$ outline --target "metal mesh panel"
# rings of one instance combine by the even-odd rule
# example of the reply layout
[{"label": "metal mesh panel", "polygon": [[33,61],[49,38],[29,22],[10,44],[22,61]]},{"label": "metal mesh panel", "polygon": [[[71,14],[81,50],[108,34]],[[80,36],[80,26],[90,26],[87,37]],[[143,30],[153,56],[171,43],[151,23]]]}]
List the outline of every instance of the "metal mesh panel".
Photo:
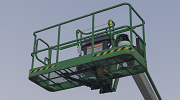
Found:
[{"label": "metal mesh panel", "polygon": [[[46,89],[50,91],[56,91],[71,88],[83,85],[87,85],[90,83],[95,82],[98,80],[106,80],[123,77],[136,74],[143,72],[144,72],[145,69],[142,66],[133,56],[126,54],[118,56],[117,56],[96,61],[88,63],[83,64],[69,68],[63,69],[56,71],[44,74],[39,75],[32,78],[31,79],[31,80],[40,85]],[[97,77],[98,74],[99,79]],[[91,69],[94,68],[96,69]],[[94,74],[96,73],[97,75]]]}]

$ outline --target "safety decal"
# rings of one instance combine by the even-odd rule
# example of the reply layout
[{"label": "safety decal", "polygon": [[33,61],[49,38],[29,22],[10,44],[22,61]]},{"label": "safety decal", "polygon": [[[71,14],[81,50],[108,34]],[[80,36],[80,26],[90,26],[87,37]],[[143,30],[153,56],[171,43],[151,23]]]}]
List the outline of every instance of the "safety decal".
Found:
[{"label": "safety decal", "polygon": [[128,47],[123,47],[121,48],[120,48],[108,51],[96,54],[93,55],[93,57],[97,57],[103,55],[114,52],[124,50],[130,50],[134,52],[134,50],[132,48]]},{"label": "safety decal", "polygon": [[54,65],[50,66],[38,69],[34,70],[29,72],[29,74],[40,71],[52,68],[53,68],[57,65]]}]

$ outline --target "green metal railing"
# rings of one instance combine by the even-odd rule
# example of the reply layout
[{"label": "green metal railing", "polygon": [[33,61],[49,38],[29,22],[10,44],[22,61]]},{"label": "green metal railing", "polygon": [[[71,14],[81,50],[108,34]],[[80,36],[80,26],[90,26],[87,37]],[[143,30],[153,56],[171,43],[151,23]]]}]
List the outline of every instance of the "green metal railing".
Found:
[{"label": "green metal railing", "polygon": [[[145,45],[146,47],[145,38],[145,33],[144,26],[145,22],[142,18],[136,11],[129,3],[123,3],[121,4],[120,4],[107,8],[91,13],[74,19],[57,24],[40,30],[36,31],[33,33],[34,37],[34,43],[33,52],[31,53],[32,59],[32,63],[31,68],[32,70],[34,66],[34,62],[35,58],[43,64],[46,65],[45,60],[43,61],[38,58],[37,53],[42,52],[48,50],[49,53],[48,58],[48,64],[51,64],[51,58],[52,50],[57,50],[56,55],[56,64],[59,60],[59,50],[61,50],[75,46],[77,46],[81,45],[82,40],[89,37],[92,37],[92,55],[94,52],[94,36],[105,33],[106,32],[113,32],[110,34],[111,40],[113,40],[114,36],[115,35],[124,32],[130,31],[130,41],[132,45],[133,43],[133,34],[134,34],[143,42],[144,56],[145,60],[146,58],[146,50]],[[114,28],[115,24],[109,25],[109,21],[108,23],[108,27],[106,27],[102,29],[96,30],[94,29],[94,25],[95,15],[102,12],[119,7],[125,5],[129,6],[129,14],[130,24]],[[68,42],[62,43],[60,43],[60,36],[61,26],[68,23],[81,19],[88,17],[91,16],[92,16],[92,31],[88,33],[84,33],[80,30],[78,30],[76,31],[76,35],[77,39]],[[39,33],[46,30],[51,29],[56,27],[58,27],[58,34],[57,45],[53,46],[49,46],[46,42],[41,39],[37,39],[37,33]],[[132,13],[133,11],[140,20],[141,20],[141,24],[133,26],[132,23]],[[152,80],[149,76],[148,72],[147,71],[146,74],[148,77],[156,94],[159,99],[160,100],[162,100]],[[39,50],[37,50],[38,46],[37,42],[40,41],[46,44],[47,46],[47,48]],[[143,38],[142,38],[136,33],[134,29],[138,27],[142,27]],[[91,34],[91,36],[82,37],[82,33],[84,35],[89,34]],[[116,85],[113,86],[116,87],[117,87],[118,79],[115,80]],[[109,28],[109,30],[106,30],[102,32],[99,31]],[[81,33],[80,36],[80,38],[78,38],[78,33]],[[114,46],[113,42],[115,41],[111,41],[112,45],[113,48]],[[100,33],[97,33],[98,32]]]},{"label": "green metal railing", "polygon": [[[91,31],[92,37],[92,53],[94,53],[94,38],[95,34],[94,25],[95,14],[97,14],[111,9],[119,7],[124,5],[128,5],[129,6],[129,10],[130,26],[129,25],[130,32],[130,36],[131,44],[133,44],[132,37],[132,32],[134,32],[139,38],[138,33],[137,35],[133,29],[138,26],[136,26],[133,27],[132,24],[132,12],[133,10],[135,14],[139,17],[142,22],[142,23],[143,24],[139,25],[140,27],[141,25],[144,30],[144,23],[145,23],[143,19],[141,17],[129,3],[124,3],[117,5],[104,9],[103,9],[99,11],[94,12],[80,17],[67,21],[51,26],[47,28],[42,29],[34,32],[33,35],[35,36],[34,40],[34,44],[33,53],[31,54],[32,56],[32,64],[31,69],[33,69],[34,61],[34,57],[35,55],[37,59],[37,57],[36,54],[43,51],[48,50],[57,50],[56,57],[56,63],[58,62],[59,56],[59,50],[60,50],[74,46],[78,45],[78,41],[83,41],[81,40],[85,38],[80,37],[82,38],[78,39],[64,43],[60,44],[60,29],[62,25],[78,20],[89,16],[92,16],[92,33]],[[46,48],[41,50],[37,50],[36,41],[37,36],[36,34],[43,31],[54,28],[54,27],[58,27],[58,36],[57,45]],[[144,51],[145,49],[145,35],[143,30],[143,39],[142,40],[144,44]],[[117,29],[113,29],[109,30],[110,31],[108,32],[113,31]],[[69,43],[74,43],[72,42],[77,42],[77,45],[76,43],[72,44]],[[144,55],[146,55],[146,52],[144,52]],[[43,62],[38,59],[37,60],[41,62]],[[65,47],[60,47],[60,46],[64,46]],[[114,34],[113,34],[111,35],[116,35]],[[100,32],[99,34],[101,34]],[[96,35],[98,35],[97,33]],[[51,60],[50,58],[49,60]],[[68,44],[70,45],[67,45]],[[68,46],[65,46],[66,45]],[[146,56],[145,57],[146,59]]]}]

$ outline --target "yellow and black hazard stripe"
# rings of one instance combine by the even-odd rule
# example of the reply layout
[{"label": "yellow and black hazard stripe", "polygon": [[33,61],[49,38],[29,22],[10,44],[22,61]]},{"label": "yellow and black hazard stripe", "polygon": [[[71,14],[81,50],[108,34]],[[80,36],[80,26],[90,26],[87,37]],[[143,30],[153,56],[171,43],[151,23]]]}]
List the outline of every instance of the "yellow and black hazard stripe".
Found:
[{"label": "yellow and black hazard stripe", "polygon": [[53,68],[57,65],[54,65],[50,66],[38,69],[34,70],[29,72],[29,74],[40,71],[52,68]]},{"label": "yellow and black hazard stripe", "polygon": [[94,56],[92,57],[96,57],[110,53],[119,51],[124,50],[130,50],[134,52],[134,50],[132,48],[128,47],[123,47],[121,48],[116,49],[112,50],[111,50],[104,52],[92,55]]}]

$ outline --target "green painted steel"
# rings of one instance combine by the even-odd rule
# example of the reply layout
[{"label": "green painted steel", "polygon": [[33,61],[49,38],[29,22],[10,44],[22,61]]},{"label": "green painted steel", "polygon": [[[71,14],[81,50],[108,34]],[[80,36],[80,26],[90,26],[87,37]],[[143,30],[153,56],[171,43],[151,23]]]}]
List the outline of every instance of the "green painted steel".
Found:
[{"label": "green painted steel", "polygon": [[[33,32],[34,38],[34,43],[33,52],[31,53],[32,59],[32,63],[31,68],[29,72],[29,79],[33,82],[45,89],[52,92],[57,91],[68,89],[85,85],[90,86],[92,82],[99,81],[103,81],[109,79],[115,79],[113,86],[113,91],[115,92],[118,84],[119,78],[137,74],[147,72],[146,50],[145,47],[146,46],[145,39],[145,34],[144,25],[145,23],[143,19],[129,3],[123,3],[118,5],[117,5],[88,14],[74,19],[57,24],[37,31]],[[97,30],[95,30],[94,23],[95,18],[96,14],[116,8],[125,5],[129,6],[129,18],[130,22],[129,25],[126,25],[115,27],[115,22],[112,20],[108,20],[108,26]],[[61,26],[68,23],[84,18],[89,17],[90,15],[92,18],[92,28],[91,32],[86,33],[78,29],[76,31],[76,39],[64,43],[60,43]],[[91,45],[92,47],[92,53],[85,55],[80,55],[77,57],[62,61],[59,61],[59,50],[64,50],[71,47],[77,46],[82,46],[82,40],[89,38],[93,39]],[[124,32],[130,31],[130,41],[133,45],[133,34],[139,38],[140,44],[140,49],[144,52],[144,57],[140,55],[140,54],[137,50],[137,48],[132,45],[126,45],[115,47],[114,43],[115,38],[114,37]],[[112,47],[108,49],[102,51],[96,52],[94,50],[94,37],[105,33],[110,33],[110,40]],[[37,33],[50,29],[58,27],[58,31],[57,44],[53,46],[51,46],[47,43],[41,39],[37,39]],[[133,11],[141,21],[141,23],[137,25],[132,26],[132,13]],[[48,51],[48,58],[44,58],[44,61],[38,58],[37,54],[44,51]],[[149,74],[148,73],[148,78],[151,83],[153,88],[157,95],[159,99],[160,96]],[[47,48],[42,49],[38,51],[38,41],[40,41],[47,45]],[[52,51],[56,49],[56,63],[51,63]],[[98,79],[93,71],[97,71],[102,68],[109,70],[103,73],[98,73],[99,77]],[[142,39],[135,30],[138,27],[142,27],[143,37]],[[34,60],[38,60],[40,62],[45,65],[34,68]],[[94,77],[94,80],[89,80],[87,79]],[[81,66],[80,70],[76,69]],[[48,59],[48,63],[46,63],[46,59]],[[78,84],[82,82],[84,84]]]},{"label": "green painted steel", "polygon": [[[89,67],[87,68],[85,68],[84,64],[89,64],[90,67],[93,63],[97,68],[104,68],[110,66],[119,64],[123,64],[125,62],[129,63],[129,66],[130,67],[119,67],[119,69],[112,69],[107,72],[112,74],[110,75],[112,76],[105,76],[102,78],[100,79],[104,80],[109,79],[113,79],[123,77],[140,73],[145,72],[147,67],[145,63],[147,63],[146,62],[142,56],[136,51],[133,51],[125,48],[134,48],[130,46],[124,46],[126,45],[119,47],[117,47],[99,52],[98,52],[94,54],[97,54],[113,50],[125,47],[124,48],[124,49],[122,50],[114,52],[99,56],[93,57],[93,55],[92,54],[88,54],[88,55],[70,59],[49,65],[44,66],[36,68],[32,70],[30,70],[30,75],[29,73],[30,80],[34,82],[44,88],[49,91],[57,91],[75,87],[77,87],[77,84],[72,86],[66,84],[69,84],[69,81],[62,82],[61,85],[62,88],[58,87],[58,85],[54,84],[47,85],[49,84],[44,85],[48,80],[48,79],[52,81],[53,80],[59,79],[61,77],[65,75],[65,73],[64,74],[59,72],[59,71],[64,72],[66,71],[68,73],[77,72],[72,68],[75,68],[75,66],[84,66],[84,69],[88,69]],[[47,78],[48,76],[48,74],[52,74],[54,73],[58,73],[60,74],[55,77]],[[95,75],[90,75],[92,76],[84,77],[79,76],[78,79],[81,78],[85,80],[85,79],[93,76]],[[109,60],[111,63],[111,64],[106,63],[108,64],[103,65],[102,62],[104,63],[105,59],[108,63]],[[139,63],[136,65],[131,65],[130,63],[134,62],[135,61]],[[54,90],[47,88],[53,85]],[[106,73],[101,73],[103,74],[98,74],[101,76],[108,74]],[[118,73],[119,71],[118,77],[117,75],[113,75],[113,73]],[[77,82],[73,81],[71,82],[75,83]],[[71,72],[70,69],[74,71]],[[42,78],[47,77],[44,79]],[[112,62],[113,59],[113,64]]]},{"label": "green painted steel", "polygon": [[57,51],[56,60],[56,64],[58,62],[59,56],[59,50],[60,38],[60,30],[61,26],[59,24],[58,30],[58,34],[57,47]]}]

